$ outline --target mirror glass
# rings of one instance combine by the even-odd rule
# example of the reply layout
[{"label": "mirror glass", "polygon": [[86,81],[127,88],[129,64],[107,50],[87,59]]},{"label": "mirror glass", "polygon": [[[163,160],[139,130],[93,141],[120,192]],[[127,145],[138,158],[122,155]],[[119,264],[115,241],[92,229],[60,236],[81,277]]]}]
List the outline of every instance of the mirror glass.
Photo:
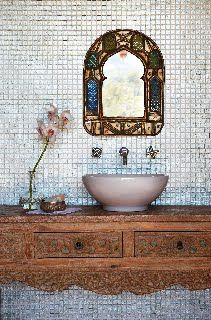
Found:
[{"label": "mirror glass", "polygon": [[140,59],[126,50],[121,50],[121,51],[111,56],[105,63],[103,69],[103,73],[106,79],[104,80],[102,88],[102,94],[103,116],[106,117],[144,117],[144,83],[141,78],[144,73],[144,66]]}]

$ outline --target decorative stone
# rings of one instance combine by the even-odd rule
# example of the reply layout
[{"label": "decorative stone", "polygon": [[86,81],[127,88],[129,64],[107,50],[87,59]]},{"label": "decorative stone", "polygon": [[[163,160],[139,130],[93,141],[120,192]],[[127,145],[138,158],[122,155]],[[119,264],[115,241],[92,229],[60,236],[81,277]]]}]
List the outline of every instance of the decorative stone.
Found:
[{"label": "decorative stone", "polygon": [[150,90],[151,94],[150,99],[150,110],[154,112],[156,111],[160,111],[161,101],[160,92],[160,88],[161,84],[158,78],[157,77],[153,77],[150,81]]},{"label": "decorative stone", "polygon": [[116,48],[116,41],[115,37],[112,33],[108,33],[104,35],[103,38],[103,47],[104,51],[108,52],[111,51],[115,50]]},{"label": "decorative stone", "polygon": [[[52,240],[51,243],[52,246],[57,246],[58,244],[57,240]],[[44,244],[43,241],[42,243]]]},{"label": "decorative stone", "polygon": [[190,251],[192,253],[196,253],[197,252],[197,248],[195,246],[191,246]]},{"label": "decorative stone", "polygon": [[91,52],[87,58],[86,60],[86,64],[87,68],[92,69],[96,69],[98,68],[98,64],[97,55],[95,52]]},{"label": "decorative stone", "polygon": [[202,247],[206,247],[207,245],[206,241],[203,239],[201,240],[200,241],[200,246]]},{"label": "decorative stone", "polygon": [[155,68],[159,68],[160,64],[160,55],[158,51],[157,50],[153,50],[155,51],[150,52],[149,57],[149,63],[150,67],[154,69]]},{"label": "decorative stone", "polygon": [[137,34],[136,33],[133,37],[132,44],[133,50],[138,51],[144,50],[144,39],[141,35]]},{"label": "decorative stone", "polygon": [[87,82],[87,112],[91,113],[92,114],[96,114],[97,112],[98,103],[97,99],[98,93],[98,84],[96,80],[94,79],[89,79]]},{"label": "decorative stone", "polygon": [[157,245],[158,245],[156,241],[153,241],[150,243],[152,247],[157,247]]}]

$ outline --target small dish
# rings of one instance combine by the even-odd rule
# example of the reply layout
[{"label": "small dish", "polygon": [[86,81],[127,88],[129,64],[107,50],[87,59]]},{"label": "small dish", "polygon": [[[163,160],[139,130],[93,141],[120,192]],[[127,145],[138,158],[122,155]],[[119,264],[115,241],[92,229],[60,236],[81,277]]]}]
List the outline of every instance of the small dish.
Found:
[{"label": "small dish", "polygon": [[48,213],[56,211],[64,211],[66,208],[67,207],[65,201],[55,202],[53,202],[41,201],[40,205],[40,209],[44,211],[44,212],[48,212]]}]

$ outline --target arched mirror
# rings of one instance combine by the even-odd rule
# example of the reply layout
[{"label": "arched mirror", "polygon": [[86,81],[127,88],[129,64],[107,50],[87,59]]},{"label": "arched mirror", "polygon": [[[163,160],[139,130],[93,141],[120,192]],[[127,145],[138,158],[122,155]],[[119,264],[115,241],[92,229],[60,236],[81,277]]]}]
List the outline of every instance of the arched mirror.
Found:
[{"label": "arched mirror", "polygon": [[155,135],[159,133],[163,126],[163,97],[164,75],[164,64],[162,55],[158,47],[155,42],[141,32],[130,30],[118,30],[108,32],[96,40],[87,52],[84,65],[84,127],[89,134],[96,135]]}]

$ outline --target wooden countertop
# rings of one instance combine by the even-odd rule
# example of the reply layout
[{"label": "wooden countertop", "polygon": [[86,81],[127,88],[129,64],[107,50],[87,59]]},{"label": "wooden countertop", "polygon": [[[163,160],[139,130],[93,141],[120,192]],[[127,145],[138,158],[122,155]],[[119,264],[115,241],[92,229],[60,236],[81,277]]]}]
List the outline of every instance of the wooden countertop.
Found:
[{"label": "wooden countertop", "polygon": [[189,205],[187,206],[181,205],[152,206],[147,210],[139,213],[137,212],[109,212],[105,211],[99,206],[71,206],[81,208],[82,210],[78,212],[66,215],[31,215],[33,214],[28,215],[26,211],[19,206],[14,206],[0,205],[0,223],[23,223],[38,222],[42,223],[51,222],[61,223],[70,222],[74,223],[93,222],[97,223],[108,222],[145,222],[149,221],[154,222],[154,221],[159,222],[182,222],[189,221],[202,222],[207,221],[211,222],[211,206],[193,206]]}]

